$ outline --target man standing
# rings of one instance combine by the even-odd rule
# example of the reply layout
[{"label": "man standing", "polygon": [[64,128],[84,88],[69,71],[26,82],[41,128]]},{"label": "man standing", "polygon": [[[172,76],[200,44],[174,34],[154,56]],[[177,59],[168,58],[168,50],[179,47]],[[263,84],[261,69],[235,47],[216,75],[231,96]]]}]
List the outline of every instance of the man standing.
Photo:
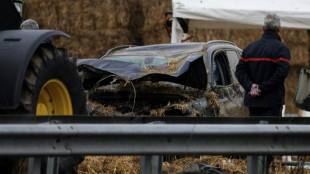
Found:
[{"label": "man standing", "polygon": [[[20,26],[20,29],[23,30],[39,30],[39,26],[38,24],[35,20],[31,19],[26,19],[28,20],[23,21]],[[52,39],[53,38],[49,37],[45,39],[42,43],[52,44]]]},{"label": "man standing", "polygon": [[35,20],[31,19],[26,19],[28,20],[23,21],[20,26],[20,29],[25,30],[39,30],[39,26],[37,22]]},{"label": "man standing", "polygon": [[236,68],[235,74],[239,82],[245,90],[246,92],[244,99],[244,105],[249,108],[250,116],[281,116],[283,105],[285,101],[285,94],[284,81],[288,74],[289,69],[290,55],[289,49],[281,41],[279,34],[281,28],[280,25],[280,18],[275,14],[268,14],[265,18],[263,27],[264,33],[260,39],[250,44],[243,50],[242,55]]}]

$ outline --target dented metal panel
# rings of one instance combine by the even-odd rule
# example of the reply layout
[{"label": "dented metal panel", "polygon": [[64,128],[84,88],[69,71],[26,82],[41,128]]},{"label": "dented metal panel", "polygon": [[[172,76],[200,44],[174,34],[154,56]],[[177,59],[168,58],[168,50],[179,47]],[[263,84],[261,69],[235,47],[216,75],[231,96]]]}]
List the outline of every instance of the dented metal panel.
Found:
[{"label": "dented metal panel", "polygon": [[299,75],[299,79],[296,94],[295,98],[295,102],[296,106],[304,110],[310,111],[310,69],[308,68],[302,68]]}]

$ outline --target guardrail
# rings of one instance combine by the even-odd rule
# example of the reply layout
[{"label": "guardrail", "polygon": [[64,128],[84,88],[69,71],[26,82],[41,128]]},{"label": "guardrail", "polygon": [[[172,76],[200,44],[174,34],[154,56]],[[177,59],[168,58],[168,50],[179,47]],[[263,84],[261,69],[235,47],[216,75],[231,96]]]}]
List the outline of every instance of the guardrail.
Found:
[{"label": "guardrail", "polygon": [[[131,123],[127,119],[126,123],[98,123],[98,118],[93,119],[81,117],[77,118],[72,117],[68,118],[54,117],[52,121],[39,123],[40,118],[37,119],[30,118],[27,123],[13,123],[13,120],[0,124],[0,156],[29,156],[34,157],[47,156],[51,157],[77,155],[154,155],[177,154],[225,155],[310,155],[310,127],[308,123],[309,119],[300,119],[300,124],[283,124],[285,120],[276,124],[257,124],[253,123],[237,124],[235,121],[234,124],[219,124],[214,121],[211,125],[210,123],[202,124],[180,124],[176,119],[174,123],[155,122],[151,124]],[[84,122],[77,123],[77,119],[84,119]],[[299,122],[295,119],[288,120],[291,122]],[[268,121],[269,118],[260,118]],[[31,119],[37,123],[31,123]],[[270,118],[270,123],[274,118]]]},{"label": "guardrail", "polygon": [[231,125],[227,124],[219,125],[197,124],[29,124],[25,125],[17,124],[7,124],[5,125],[0,125],[0,155],[5,156],[12,156],[16,155],[29,156],[85,155],[136,155],[177,154],[197,154],[220,155],[232,154],[253,155],[271,154],[284,155],[310,154],[310,125]]}]

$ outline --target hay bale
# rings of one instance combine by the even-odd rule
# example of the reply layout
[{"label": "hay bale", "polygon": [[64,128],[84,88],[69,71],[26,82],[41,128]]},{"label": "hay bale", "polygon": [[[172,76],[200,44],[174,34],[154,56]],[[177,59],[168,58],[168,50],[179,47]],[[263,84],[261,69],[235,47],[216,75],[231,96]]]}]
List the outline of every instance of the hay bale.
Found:
[{"label": "hay bale", "polygon": [[71,35],[71,39],[59,38],[53,38],[54,44],[60,47],[67,47],[70,55],[78,58],[97,57],[104,54],[108,50],[113,47],[126,44],[131,44],[135,42],[135,39],[131,33],[132,31],[128,29],[129,27],[134,28],[131,24],[131,20],[133,17],[131,10],[132,4],[136,1],[127,1],[121,2],[110,0],[104,1],[98,0],[84,1],[80,0],[74,1],[67,1],[53,0],[46,2],[47,1],[29,0],[23,1],[24,7],[23,19],[31,18],[35,20],[39,23],[41,29],[54,29],[63,31]]},{"label": "hay bale", "polygon": [[136,156],[87,156],[83,162],[78,166],[78,173],[83,174],[85,173],[90,174],[116,174],[114,173],[121,174],[138,174],[140,169],[140,157]]},{"label": "hay bale", "polygon": [[287,45],[290,50],[291,54],[291,63],[290,61],[291,66],[296,66],[300,65],[305,66],[309,65],[309,56],[308,49],[309,47],[307,30],[295,29],[294,30],[290,29],[284,29],[279,33],[281,33],[282,41]]},{"label": "hay bale", "polygon": [[164,13],[167,11],[171,11],[172,9],[172,5],[171,1],[159,0],[161,1],[156,1],[152,0],[154,1],[137,1],[137,5],[141,3],[141,13],[136,15],[138,16],[142,16],[140,19],[144,21],[137,27],[135,28],[143,28],[140,31],[142,41],[142,45],[156,44],[163,43],[170,43],[170,39],[167,34],[167,32],[164,26]]}]

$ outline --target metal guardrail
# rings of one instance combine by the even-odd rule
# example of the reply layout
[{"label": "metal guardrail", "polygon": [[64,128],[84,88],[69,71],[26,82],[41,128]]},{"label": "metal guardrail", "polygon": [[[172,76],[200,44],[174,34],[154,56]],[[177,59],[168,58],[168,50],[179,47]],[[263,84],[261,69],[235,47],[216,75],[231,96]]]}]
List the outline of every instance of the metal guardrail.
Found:
[{"label": "metal guardrail", "polygon": [[38,117],[30,115],[26,116],[14,116],[16,115],[8,116],[0,115],[0,124],[26,124],[49,123],[68,123],[72,124],[79,123],[77,124],[87,123],[91,124],[98,123],[104,123],[102,124],[111,123],[125,123],[132,124],[134,123],[139,124],[143,124],[153,122],[163,122],[167,124],[259,124],[263,120],[268,122],[271,124],[306,124],[310,125],[310,117],[250,117],[246,116],[240,117],[197,117],[175,116],[164,117],[144,116],[78,116],[70,117],[66,116]]},{"label": "metal guardrail", "polygon": [[[55,174],[58,173],[58,156],[87,155],[142,155],[140,173],[160,173],[161,169],[161,155],[170,154],[189,154],[212,155],[284,155],[310,155],[310,118],[252,117],[240,117],[236,118],[232,117],[219,118],[209,117],[91,117],[87,116],[75,117],[44,117],[22,116],[0,116],[0,156],[30,156],[29,162],[28,173],[40,174],[40,158],[36,158],[44,156],[48,157],[47,172]],[[248,170],[257,173],[261,173],[261,166],[253,163],[248,164]],[[271,123],[269,124],[258,124],[262,121]]]},{"label": "metal guardrail", "polygon": [[276,125],[272,124],[268,125],[250,124],[239,125],[221,124],[123,124],[0,124],[0,155],[5,156],[46,156],[69,155],[147,155],[170,154],[198,154],[221,155],[233,154],[246,155],[261,155],[266,154],[289,155],[305,155],[310,154],[310,125]]}]

